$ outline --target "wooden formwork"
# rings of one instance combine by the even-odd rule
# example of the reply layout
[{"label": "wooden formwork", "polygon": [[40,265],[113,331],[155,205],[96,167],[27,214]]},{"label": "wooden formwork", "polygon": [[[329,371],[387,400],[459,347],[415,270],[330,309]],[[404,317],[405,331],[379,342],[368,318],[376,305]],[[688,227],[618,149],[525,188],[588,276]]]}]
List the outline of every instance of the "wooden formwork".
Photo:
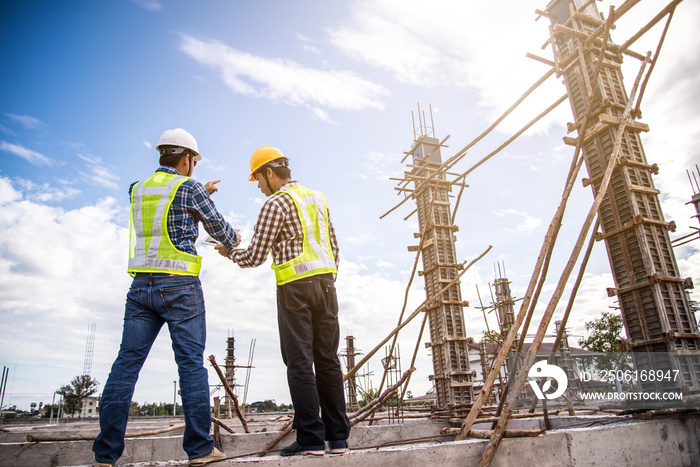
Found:
[{"label": "wooden formwork", "polygon": [[[639,134],[649,128],[636,120],[635,109],[630,114],[630,119],[622,130],[620,126],[629,98],[624,86],[621,70],[622,52],[610,47],[616,53],[602,54],[600,42],[589,39],[601,22],[594,5],[588,6],[586,11],[578,12],[570,1],[559,1],[550,9],[555,32],[554,39],[557,62],[567,64],[561,68],[575,120],[588,173],[585,183],[591,186],[594,196],[598,194],[605,170],[613,156],[617,158],[608,189],[598,210],[602,231],[597,238],[605,242],[616,287],[611,293],[617,294],[631,349],[638,367],[651,369],[664,368],[679,369],[681,381],[640,381],[644,390],[668,390],[676,386],[688,392],[700,392],[700,368],[681,353],[700,350],[700,336],[684,290],[686,282],[680,275],[668,231],[674,226],[665,221],[652,174],[658,172],[658,166],[648,163]],[[596,123],[584,129],[580,126],[586,113]],[[616,140],[622,141],[618,153],[614,152]]]}]

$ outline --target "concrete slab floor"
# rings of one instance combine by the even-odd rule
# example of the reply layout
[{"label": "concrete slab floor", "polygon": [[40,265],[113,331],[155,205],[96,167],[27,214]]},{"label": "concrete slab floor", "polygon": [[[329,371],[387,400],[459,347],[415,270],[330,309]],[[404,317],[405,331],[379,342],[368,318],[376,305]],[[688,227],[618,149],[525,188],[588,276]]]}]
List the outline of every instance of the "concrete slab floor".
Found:
[{"label": "concrete slab floor", "polygon": [[[492,463],[494,467],[512,465],[565,466],[621,465],[650,466],[666,465],[681,466],[700,465],[700,418],[666,418],[642,421],[613,417],[556,417],[556,426],[569,426],[551,430],[536,438],[509,438],[503,440]],[[277,436],[278,432],[222,435],[223,447],[228,456],[245,456],[211,464],[215,466],[237,466],[243,464],[300,467],[321,465],[328,466],[378,466],[423,467],[427,465],[458,466],[477,464],[489,441],[472,439],[456,442],[439,435],[442,423],[425,421],[395,425],[354,427],[350,439],[351,452],[341,455],[280,457],[277,451],[294,440],[293,433],[277,445],[276,450],[261,458],[244,455],[258,452]],[[0,442],[0,465],[8,467],[23,466],[89,466],[92,459],[91,441],[73,441],[31,444],[26,442]],[[181,447],[181,435],[127,439],[127,448],[118,466],[183,466],[188,464]],[[529,419],[516,428],[532,427],[542,421]],[[385,445],[402,440],[409,442],[401,445]]]}]

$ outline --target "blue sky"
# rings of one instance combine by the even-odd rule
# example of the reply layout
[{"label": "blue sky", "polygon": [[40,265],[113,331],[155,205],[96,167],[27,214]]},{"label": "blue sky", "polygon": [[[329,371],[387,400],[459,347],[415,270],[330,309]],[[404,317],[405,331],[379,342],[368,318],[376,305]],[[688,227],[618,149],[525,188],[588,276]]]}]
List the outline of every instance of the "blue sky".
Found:
[{"label": "blue sky", "polygon": [[[221,213],[249,239],[263,199],[255,184],[247,181],[249,156],[259,145],[276,145],[290,158],[294,179],[325,193],[340,240],[342,262],[338,280],[342,335],[354,334],[358,348],[367,353],[396,325],[414,256],[405,247],[415,243],[416,221],[408,204],[384,219],[378,218],[401,200],[388,177],[399,177],[406,169],[400,162],[413,140],[412,112],[431,109],[437,137],[449,137],[442,155],[447,158],[468,144],[548,69],[524,55],[528,52],[551,59],[551,50],[541,48],[548,36],[547,23],[533,14],[546,3],[505,0],[468,5],[455,1],[402,1],[294,2],[29,1],[4,3],[0,17],[0,56],[4,64],[0,102],[0,363],[11,370],[5,402],[27,409],[30,402],[51,402],[53,392],[82,372],[88,326],[97,323],[92,373],[103,385],[119,345],[124,299],[129,282],[126,270],[129,183],[148,177],[157,166],[156,141],[165,128],[183,127],[196,136],[203,158],[193,176],[201,181],[222,179],[214,199]],[[477,285],[485,302],[497,262],[504,266],[516,298],[523,296],[546,230],[560,198],[573,149],[561,143],[572,114],[566,102],[497,156],[471,174],[457,218],[459,260],[472,260],[492,244],[493,250],[461,279],[469,335],[478,340],[485,327],[476,296]],[[687,1],[680,4],[644,98],[642,119],[652,130],[643,137],[648,160],[662,169],[655,179],[667,220],[675,220],[679,229],[672,237],[688,234],[694,212],[686,203],[693,194],[685,172],[699,162],[699,33],[700,5]],[[290,402],[278,347],[273,275],[268,266],[242,271],[205,246],[200,246],[208,321],[208,351],[223,364],[226,336],[234,333],[240,365],[245,363],[251,338],[257,341],[248,399]],[[583,325],[614,304],[604,290],[614,285],[603,245],[597,246],[569,326],[574,335],[583,336]],[[565,92],[562,82],[552,78],[496,131],[472,149],[453,171],[464,172]],[[134,399],[140,402],[170,401],[176,372],[166,331],[162,332],[142,373]],[[573,194],[547,290],[552,291],[593,198],[589,189],[579,185]],[[658,2],[644,1],[620,20],[612,38],[620,44],[662,9]],[[700,283],[700,245],[696,242],[675,250],[682,275]],[[422,344],[410,390],[420,395],[430,388],[431,362]],[[401,333],[402,359],[406,370],[417,338],[419,322]],[[655,49],[661,30],[657,26],[632,48],[639,53]],[[420,277],[414,280],[408,308],[417,306],[424,298]],[[628,57],[623,68],[629,89],[640,65]],[[618,1],[597,2],[604,14]],[[369,370],[378,376],[380,363],[373,359]]]}]

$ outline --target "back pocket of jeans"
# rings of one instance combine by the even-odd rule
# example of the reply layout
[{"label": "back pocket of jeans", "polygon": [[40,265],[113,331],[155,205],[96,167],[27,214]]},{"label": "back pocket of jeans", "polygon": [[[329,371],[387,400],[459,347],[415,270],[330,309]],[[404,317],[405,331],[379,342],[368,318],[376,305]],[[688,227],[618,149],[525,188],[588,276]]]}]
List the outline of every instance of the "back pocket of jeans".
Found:
[{"label": "back pocket of jeans", "polygon": [[185,319],[197,315],[200,311],[199,306],[201,295],[201,287],[195,284],[160,288],[159,292],[169,316],[174,319]]},{"label": "back pocket of jeans", "polygon": [[334,318],[337,318],[339,312],[338,308],[337,293],[334,281],[323,279],[321,283],[324,292],[326,304],[326,309],[329,315]]},{"label": "back pocket of jeans", "polygon": [[139,303],[141,289],[139,288],[132,287],[128,290],[126,298],[125,315],[126,318],[134,316],[144,310],[143,308],[140,302]]},{"label": "back pocket of jeans", "polygon": [[284,302],[284,307],[287,309],[296,311],[309,306],[309,296],[311,291],[312,281],[302,279],[283,285],[282,290]]}]

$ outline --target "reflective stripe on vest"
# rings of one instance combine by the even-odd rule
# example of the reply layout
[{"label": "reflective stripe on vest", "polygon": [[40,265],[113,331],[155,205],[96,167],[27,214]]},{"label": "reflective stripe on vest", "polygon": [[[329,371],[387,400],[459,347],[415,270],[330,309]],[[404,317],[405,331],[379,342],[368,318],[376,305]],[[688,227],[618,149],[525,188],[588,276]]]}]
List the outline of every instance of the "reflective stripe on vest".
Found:
[{"label": "reflective stripe on vest", "polygon": [[128,272],[132,275],[136,273],[164,273],[195,276],[199,275],[201,264],[201,257],[176,249],[169,236],[167,226],[168,213],[178,188],[188,177],[160,172],[156,172],[152,177],[133,186],[131,200],[131,222]]},{"label": "reflective stripe on vest", "polygon": [[333,252],[331,247],[326,203],[322,193],[297,185],[283,188],[279,190],[290,195],[298,212],[303,231],[303,246],[301,255],[285,263],[278,265],[272,265],[278,286],[305,277],[328,273],[337,273]]}]

